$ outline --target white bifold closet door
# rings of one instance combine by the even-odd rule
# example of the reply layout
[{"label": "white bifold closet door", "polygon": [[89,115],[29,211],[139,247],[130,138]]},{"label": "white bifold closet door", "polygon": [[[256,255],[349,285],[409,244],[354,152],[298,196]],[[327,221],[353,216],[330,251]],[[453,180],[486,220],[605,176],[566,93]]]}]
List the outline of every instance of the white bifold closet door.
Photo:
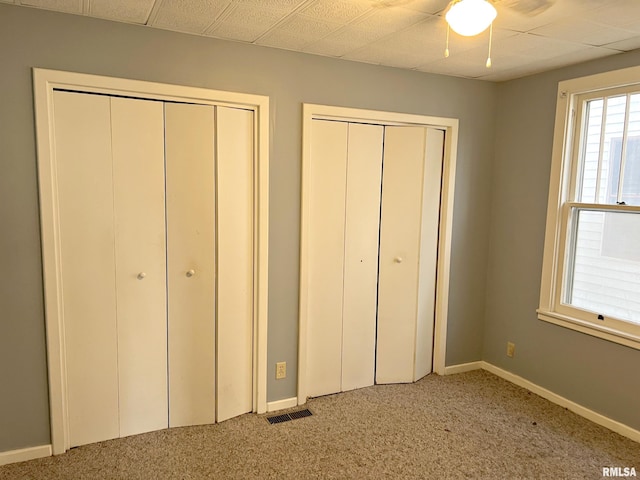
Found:
[{"label": "white bifold closet door", "polygon": [[382,126],[312,119],[307,224],[307,322],[308,326],[307,357],[307,391],[309,396],[318,396],[380,383],[412,382],[431,372],[441,175],[444,140],[444,131],[422,126]]},{"label": "white bifold closet door", "polygon": [[311,144],[309,224],[308,237],[309,247],[308,270],[308,334],[307,371],[309,396],[317,396],[372,385],[374,380],[376,295],[377,273],[383,126],[352,124],[341,122],[314,120]]},{"label": "white bifold closet door", "polygon": [[376,366],[376,383],[399,383],[416,381],[432,371],[433,342],[435,307],[437,251],[444,132],[435,128],[399,126],[387,126],[385,130],[384,173],[382,196],[378,299],[378,322]]},{"label": "white bifold closet door", "polygon": [[166,130],[167,250],[168,266],[167,289],[170,293],[168,301],[169,408],[169,427],[215,423],[215,347],[216,343],[215,314],[215,148],[215,106],[169,103],[165,107]]},{"label": "white bifold closet door", "polygon": [[168,262],[169,398],[169,427],[213,423],[252,411],[253,385],[252,369],[253,323],[253,233],[252,228],[253,112],[241,109],[203,105],[168,103],[165,107],[166,129],[167,223]]},{"label": "white bifold closet door", "polygon": [[173,103],[55,91],[54,96],[58,200],[69,434],[70,447],[173,426],[213,423],[253,410],[253,112],[229,107]]},{"label": "white bifold closet door", "polygon": [[253,132],[253,111],[217,106],[216,110],[217,116],[217,167],[219,180],[217,190],[218,219],[217,246],[218,271],[217,292],[217,384],[217,418],[218,422],[252,411],[253,405],[253,313],[254,298],[253,281],[253,180],[254,139]]},{"label": "white bifold closet door", "polygon": [[164,180],[164,132],[161,103],[55,91],[54,97],[61,264],[65,334],[69,437],[73,446],[167,427],[167,363]]}]

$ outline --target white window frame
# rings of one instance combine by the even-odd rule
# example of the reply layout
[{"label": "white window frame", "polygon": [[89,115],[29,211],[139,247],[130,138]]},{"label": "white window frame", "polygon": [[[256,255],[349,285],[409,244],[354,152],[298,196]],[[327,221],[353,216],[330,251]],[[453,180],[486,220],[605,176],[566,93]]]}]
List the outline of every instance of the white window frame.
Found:
[{"label": "white window frame", "polygon": [[577,308],[562,302],[562,290],[567,274],[566,254],[569,248],[569,231],[572,220],[571,213],[574,208],[583,207],[589,211],[630,211],[640,213],[640,206],[590,204],[573,201],[573,191],[577,182],[573,181],[578,165],[582,131],[580,127],[583,120],[579,103],[599,91],[607,90],[607,95],[617,89],[623,90],[636,86],[640,91],[640,67],[633,67],[559,82],[555,122],[549,194],[541,285],[540,304],[537,311],[539,319],[640,350],[640,325],[609,317],[599,318],[597,313]]}]

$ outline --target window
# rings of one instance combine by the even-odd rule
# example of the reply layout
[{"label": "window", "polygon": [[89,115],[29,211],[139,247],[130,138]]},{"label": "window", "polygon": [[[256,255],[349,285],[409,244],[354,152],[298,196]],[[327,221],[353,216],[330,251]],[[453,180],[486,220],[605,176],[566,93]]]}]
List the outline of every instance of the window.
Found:
[{"label": "window", "polygon": [[538,315],[540,319],[640,349],[640,66],[628,69],[561,82],[558,96],[540,304]]}]

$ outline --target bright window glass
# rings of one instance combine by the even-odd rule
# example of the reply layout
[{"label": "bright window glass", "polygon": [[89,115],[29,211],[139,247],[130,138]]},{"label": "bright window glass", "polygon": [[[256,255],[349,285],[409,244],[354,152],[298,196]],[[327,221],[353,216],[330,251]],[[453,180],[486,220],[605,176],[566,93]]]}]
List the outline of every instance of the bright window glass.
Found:
[{"label": "bright window glass", "polygon": [[597,211],[576,209],[574,242],[567,284],[567,304],[605,316],[640,324],[640,215],[634,213]]},{"label": "bright window glass", "polygon": [[546,237],[543,264],[539,318],[547,321],[635,348],[640,349],[640,67],[564,81],[559,84]]}]

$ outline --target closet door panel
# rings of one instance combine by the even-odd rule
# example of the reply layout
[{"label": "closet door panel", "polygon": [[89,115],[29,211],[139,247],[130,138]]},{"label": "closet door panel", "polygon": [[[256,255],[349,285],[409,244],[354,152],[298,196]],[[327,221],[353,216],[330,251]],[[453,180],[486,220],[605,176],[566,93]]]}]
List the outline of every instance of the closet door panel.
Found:
[{"label": "closet door panel", "polygon": [[120,437],[164,428],[168,426],[167,375],[166,273],[164,172],[164,129],[163,104],[159,102],[120,98],[111,98],[114,191],[118,350]]},{"label": "closet door panel", "polygon": [[423,181],[422,215],[421,230],[418,304],[416,338],[416,361],[414,381],[419,379],[432,372],[433,354],[433,338],[435,314],[436,271],[437,267],[441,185],[444,145],[444,131],[428,127],[426,134],[426,154]]},{"label": "closet door panel", "polygon": [[385,127],[385,142],[381,218],[379,280],[376,383],[389,383],[412,382],[414,378],[416,326],[421,220],[423,169],[425,150],[425,127]]},{"label": "closet door panel", "polygon": [[344,253],[347,141],[348,123],[312,120],[311,156],[309,177],[308,246],[308,313],[307,383],[309,396],[324,395],[341,391],[342,359],[342,314],[344,279]]},{"label": "closet door panel", "polygon": [[254,156],[253,133],[253,111],[224,107],[217,107],[216,123],[217,133],[217,176],[218,180],[217,201],[218,228],[217,235],[217,336],[218,340],[217,361],[217,418],[218,422],[252,411],[253,407],[253,260],[253,162]]},{"label": "closet door panel", "polygon": [[375,125],[349,124],[348,133],[348,147],[344,260],[343,324],[342,329],[342,391],[373,385],[374,380],[376,329],[378,256],[383,134],[384,127]]},{"label": "closet door panel", "polygon": [[213,423],[215,418],[215,234],[214,147],[215,143],[214,106],[166,103],[165,108],[166,186],[168,302],[169,427]]},{"label": "closet door panel", "polygon": [[108,97],[55,91],[54,96],[54,120],[55,126],[60,249],[63,312],[69,437],[71,447],[118,437],[118,391],[115,270],[110,113]]}]

